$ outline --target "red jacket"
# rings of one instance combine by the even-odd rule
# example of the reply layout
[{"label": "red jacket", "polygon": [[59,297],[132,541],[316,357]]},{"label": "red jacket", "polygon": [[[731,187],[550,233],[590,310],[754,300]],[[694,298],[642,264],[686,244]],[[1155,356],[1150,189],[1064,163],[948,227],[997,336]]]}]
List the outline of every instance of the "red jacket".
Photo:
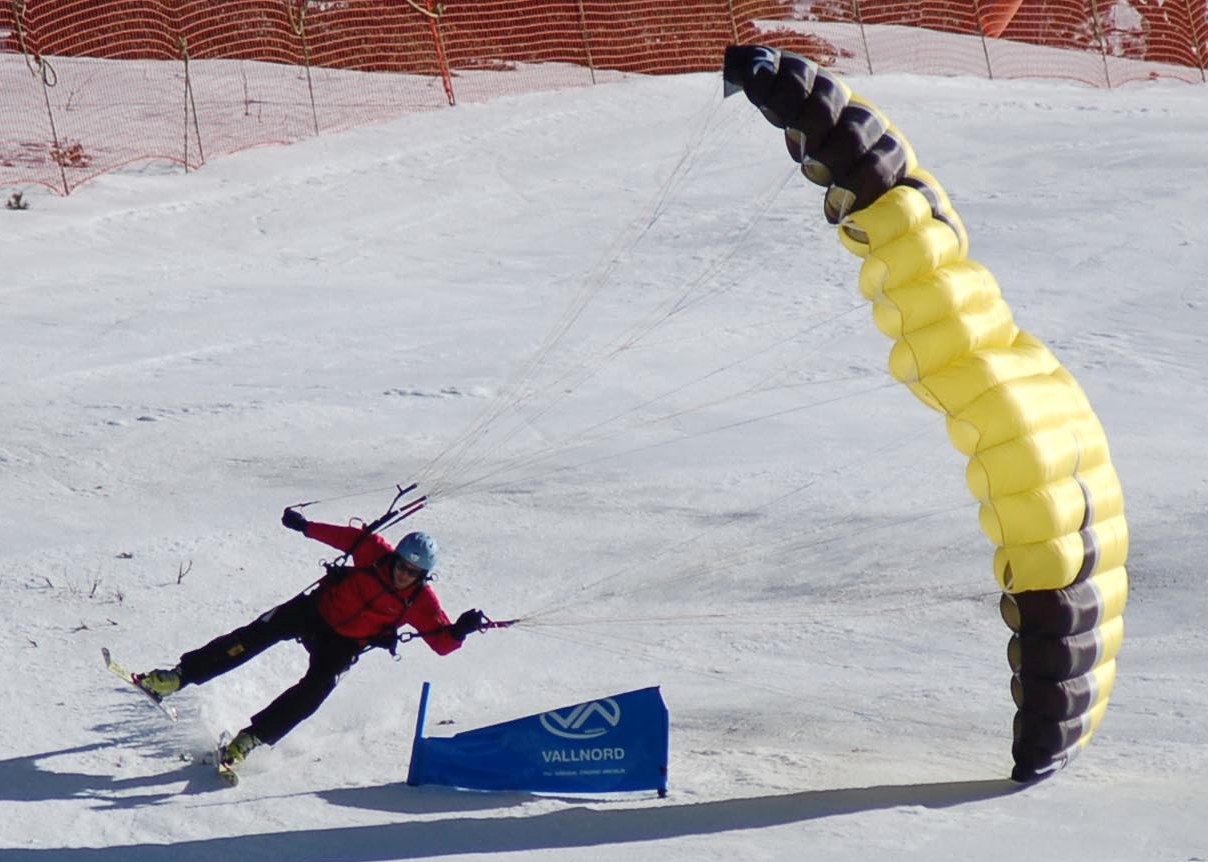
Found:
[{"label": "red jacket", "polygon": [[354,571],[333,583],[321,583],[317,595],[318,612],[327,624],[340,635],[366,643],[374,638],[391,634],[404,625],[412,626],[436,653],[445,655],[459,648],[462,643],[445,630],[450,622],[431,587],[425,583],[399,590],[394,585],[391,553],[394,549],[381,535],[371,534],[360,541],[363,531],[359,528],[309,522],[303,534],[345,552],[357,545],[353,553]]}]

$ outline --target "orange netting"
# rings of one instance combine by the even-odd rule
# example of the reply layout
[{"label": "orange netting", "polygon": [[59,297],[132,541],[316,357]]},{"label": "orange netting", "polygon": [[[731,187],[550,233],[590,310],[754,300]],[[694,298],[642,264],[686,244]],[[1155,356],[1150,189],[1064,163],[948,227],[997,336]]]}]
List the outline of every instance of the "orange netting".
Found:
[{"label": "orange netting", "polygon": [[1208,43],[1208,0],[523,0],[117,0],[0,0],[0,185],[40,183],[65,194],[92,177],[137,160],[161,158],[196,168],[208,158],[263,143],[292,141],[331,130],[516,92],[586,85],[633,73],[658,74],[717,70],[725,44],[760,41],[795,50],[846,73],[970,74],[997,77],[1066,77],[1105,87],[1160,75],[1204,83]]}]

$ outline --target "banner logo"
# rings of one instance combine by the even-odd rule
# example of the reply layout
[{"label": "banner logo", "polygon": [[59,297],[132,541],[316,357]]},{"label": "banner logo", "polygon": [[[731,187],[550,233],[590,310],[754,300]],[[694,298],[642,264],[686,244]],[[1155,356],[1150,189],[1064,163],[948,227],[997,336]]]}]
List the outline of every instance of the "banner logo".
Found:
[{"label": "banner logo", "polygon": [[541,714],[539,720],[543,728],[552,734],[563,738],[575,740],[585,740],[597,738],[619,725],[621,718],[621,709],[615,700],[610,698],[577,705],[564,715],[555,710]]}]

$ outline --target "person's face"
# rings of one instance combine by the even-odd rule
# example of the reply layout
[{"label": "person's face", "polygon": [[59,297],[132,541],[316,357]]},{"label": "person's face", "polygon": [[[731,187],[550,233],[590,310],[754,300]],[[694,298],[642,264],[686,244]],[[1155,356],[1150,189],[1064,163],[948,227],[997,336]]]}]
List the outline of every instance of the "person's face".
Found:
[{"label": "person's face", "polygon": [[400,557],[396,558],[393,569],[393,578],[395,586],[400,589],[404,589],[413,585],[423,578],[426,573],[423,569],[418,568]]}]

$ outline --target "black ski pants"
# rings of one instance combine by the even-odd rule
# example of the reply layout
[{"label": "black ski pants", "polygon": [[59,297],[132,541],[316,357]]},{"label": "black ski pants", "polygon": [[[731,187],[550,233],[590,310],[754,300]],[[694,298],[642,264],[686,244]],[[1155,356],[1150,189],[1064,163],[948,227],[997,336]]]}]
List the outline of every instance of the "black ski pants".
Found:
[{"label": "black ski pants", "polygon": [[303,677],[252,718],[248,729],[263,742],[274,745],[299,723],[314,713],[334,688],[339,677],[356,661],[361,649],[360,642],[336,634],[319,615],[314,594],[302,594],[270,610],[249,624],[217,638],[200,648],[182,655],[179,664],[183,685],[204,683],[241,665],[274,644],[289,639],[299,639],[309,654],[309,668]]}]

